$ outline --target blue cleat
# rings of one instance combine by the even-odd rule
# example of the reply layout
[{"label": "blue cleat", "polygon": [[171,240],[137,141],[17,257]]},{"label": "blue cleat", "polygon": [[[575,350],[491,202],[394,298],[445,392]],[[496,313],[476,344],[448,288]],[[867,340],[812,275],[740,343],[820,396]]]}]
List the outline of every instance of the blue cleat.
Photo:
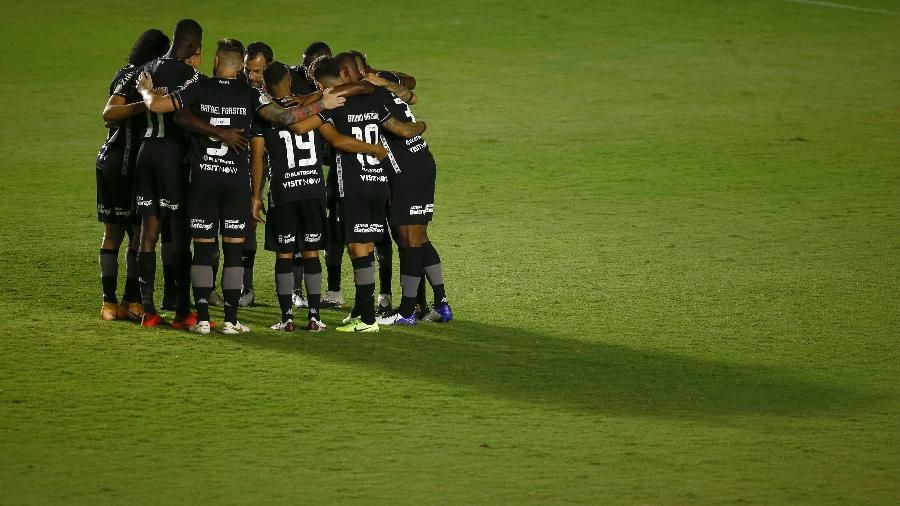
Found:
[{"label": "blue cleat", "polygon": [[436,304],[425,318],[430,321],[441,323],[450,322],[453,318],[453,313],[448,303],[443,301],[442,303]]},{"label": "blue cleat", "polygon": [[403,325],[412,326],[417,325],[417,318],[415,313],[407,317],[403,317],[397,312],[393,313],[383,317],[376,318],[376,323],[379,325]]}]

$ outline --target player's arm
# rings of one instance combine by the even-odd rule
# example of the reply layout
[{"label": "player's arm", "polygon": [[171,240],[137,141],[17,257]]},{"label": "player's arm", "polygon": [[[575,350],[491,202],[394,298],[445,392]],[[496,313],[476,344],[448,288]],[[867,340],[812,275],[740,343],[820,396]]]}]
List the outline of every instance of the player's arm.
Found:
[{"label": "player's arm", "polygon": [[398,136],[404,138],[411,138],[422,134],[426,129],[427,125],[423,122],[404,122],[400,121],[394,117],[390,117],[381,125],[386,129]]},{"label": "player's arm", "polygon": [[175,98],[172,94],[161,95],[153,93],[153,84],[151,76],[146,71],[142,71],[137,81],[137,88],[141,95],[147,110],[154,113],[167,113],[172,112],[179,108],[179,105]]},{"label": "player's arm", "polygon": [[[356,83],[348,83],[340,85],[331,89],[333,93],[340,93],[342,96],[347,97],[359,95],[370,94],[374,92],[374,85],[367,82],[361,81]],[[292,101],[290,105],[294,106],[301,105],[307,105],[323,98],[323,91],[319,91],[305,95],[295,95],[291,97]]]},{"label": "player's arm", "polygon": [[252,188],[251,205],[252,217],[256,222],[265,223],[261,215],[264,211],[263,204],[260,197],[263,177],[265,145],[264,137],[260,136],[253,136],[250,141],[251,159],[251,182]]},{"label": "player's arm", "polygon": [[387,89],[406,103],[412,105],[416,103],[417,99],[416,95],[407,88],[399,84],[391,82],[375,74],[368,74],[363,79],[375,85],[383,87]]},{"label": "player's arm", "polygon": [[417,84],[416,80],[413,76],[400,72],[394,71],[394,73],[400,77],[402,82],[401,83],[402,86],[410,90],[414,90]]},{"label": "player's arm", "polygon": [[312,117],[296,123],[289,125],[288,128],[296,134],[301,135],[305,134],[317,128],[323,124],[322,119],[317,115]]},{"label": "player's arm", "polygon": [[217,138],[221,140],[237,153],[247,149],[248,143],[243,134],[244,129],[232,128],[224,129],[203,121],[187,108],[182,108],[177,111],[174,116],[175,123],[187,130],[197,133]]},{"label": "player's arm", "polygon": [[324,123],[319,127],[319,131],[327,142],[339,150],[349,153],[362,153],[374,156],[380,160],[384,159],[387,155],[386,149],[380,145],[375,145],[360,141],[354,138],[340,134],[334,126],[328,123]]},{"label": "player's arm", "polygon": [[126,119],[146,111],[145,103],[141,102],[126,103],[126,98],[116,94],[110,96],[102,115],[104,122],[111,122]]},{"label": "player's arm", "polygon": [[311,104],[298,106],[285,109],[276,103],[272,102],[265,106],[257,110],[257,114],[263,119],[278,126],[286,126],[314,117],[320,112],[326,109],[333,109],[342,106],[346,100],[341,93],[337,93],[326,90],[320,99]]}]

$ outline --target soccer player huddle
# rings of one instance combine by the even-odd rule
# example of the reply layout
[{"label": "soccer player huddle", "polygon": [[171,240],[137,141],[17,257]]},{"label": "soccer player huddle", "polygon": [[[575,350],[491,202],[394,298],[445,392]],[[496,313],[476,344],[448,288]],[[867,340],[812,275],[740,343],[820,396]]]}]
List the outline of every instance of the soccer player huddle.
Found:
[{"label": "soccer player huddle", "polygon": [[[372,69],[359,50],[334,54],[322,41],[308,45],[300,65],[290,66],[275,60],[271,47],[259,41],[247,45],[228,38],[218,41],[211,77],[200,73],[202,28],[195,20],[180,20],[171,40],[159,30],[148,30],[140,36],[129,54],[128,64],[114,75],[103,117],[109,132],[96,161],[98,219],[105,225],[99,258],[103,296],[101,320],[138,319],[145,328],[165,324],[155,305],[156,249],[160,239],[164,281],[162,308],[174,310],[171,327],[207,335],[215,325],[210,316],[209,305],[224,305],[223,334],[240,334],[251,330],[237,319],[239,308],[251,304],[257,222],[265,225],[265,249],[275,252],[275,288],[281,314],[272,331],[294,332],[294,308],[306,307],[308,331],[325,331],[319,309],[345,305],[340,283],[344,249],[353,265],[355,294],[351,313],[336,330],[346,332],[377,332],[380,325],[415,325],[421,320],[449,322],[453,315],[446,298],[440,258],[426,231],[433,215],[436,165],[422,134],[427,126],[413,115],[415,79],[405,73]],[[398,246],[401,298],[397,308],[391,303],[392,251],[391,236]],[[117,296],[119,250],[127,235],[126,279],[121,302]],[[434,305],[430,309],[425,299],[425,279],[433,287]],[[381,293],[375,301],[375,257],[377,252]],[[323,275],[320,256],[324,249],[328,287],[322,295]],[[221,256],[221,297],[216,287]]]}]

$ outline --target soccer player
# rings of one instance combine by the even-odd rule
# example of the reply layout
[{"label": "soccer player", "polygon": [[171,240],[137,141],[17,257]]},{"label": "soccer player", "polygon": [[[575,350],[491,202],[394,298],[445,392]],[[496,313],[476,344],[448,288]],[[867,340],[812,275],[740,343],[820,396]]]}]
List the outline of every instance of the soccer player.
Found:
[{"label": "soccer player", "polygon": [[[237,320],[238,301],[243,280],[242,246],[250,214],[250,190],[249,157],[245,154],[237,155],[223,142],[200,135],[192,135],[190,154],[191,176],[190,228],[196,244],[191,276],[198,313],[190,331],[202,334],[209,333],[211,325],[208,308],[208,299],[212,284],[212,260],[215,241],[221,226],[223,241],[223,293],[225,300],[225,323],[222,332],[232,334],[250,331]],[[150,75],[144,72],[138,80],[139,89],[150,112],[167,113],[189,106],[193,114],[210,124],[227,126],[242,132],[246,141],[254,115],[278,125],[287,125],[312,117],[326,108],[338,107],[344,103],[344,98],[327,90],[313,104],[287,109],[271,102],[269,97],[237,77],[243,68],[243,45],[234,39],[223,39],[219,44],[214,63],[214,77],[163,96],[151,93],[154,84]]]},{"label": "soccer player", "polygon": [[[135,79],[143,65],[165,53],[169,45],[169,38],[159,30],[151,29],[141,34],[133,46],[128,56],[128,64],[117,72],[110,85],[108,101],[103,112],[103,118],[110,126],[106,139],[99,151],[96,162],[97,204],[98,220],[105,225],[99,256],[103,298],[101,320],[111,320],[119,318],[139,320],[143,314],[138,286],[137,259],[139,227],[134,210],[134,169],[142,133],[146,126],[144,113],[146,109],[134,86]],[[120,247],[126,233],[130,237],[126,252],[126,280],[124,293],[120,304],[116,296],[118,276],[118,256]]]},{"label": "soccer player", "polygon": [[[336,329],[343,332],[377,332],[379,328],[375,321],[374,306],[374,279],[373,260],[374,242],[381,240],[384,231],[385,209],[388,193],[388,182],[385,168],[377,158],[360,154],[354,154],[338,149],[335,167],[340,200],[339,207],[347,248],[353,264],[356,289],[354,310],[345,320],[345,325]],[[319,117],[301,122],[301,132],[327,123],[339,133],[373,144],[381,143],[381,128],[385,129],[405,138],[411,138],[424,132],[425,123],[402,122],[392,116],[379,99],[371,95],[358,95],[347,99],[347,103],[339,109],[319,113]],[[348,53],[341,53],[333,57],[320,57],[312,66],[313,77],[321,88],[360,81],[361,77],[353,56]]]},{"label": "soccer player", "polygon": [[[292,296],[296,287],[292,271],[292,261],[299,256],[302,260],[303,270],[307,291],[308,331],[320,331],[326,328],[319,316],[322,274],[318,251],[323,248],[326,223],[325,214],[325,187],[322,169],[322,140],[319,129],[330,144],[346,152],[370,154],[382,160],[387,154],[382,146],[368,144],[339,134],[327,124],[305,134],[297,134],[291,128],[260,122],[256,136],[250,141],[253,158],[253,214],[255,220],[259,220],[262,203],[259,197],[263,171],[262,151],[266,151],[269,163],[269,196],[268,227],[274,240],[271,248],[276,251],[275,273],[276,291],[281,311],[281,321],[272,326],[273,330],[287,332],[294,331]],[[264,71],[265,84],[277,103],[285,105],[292,101],[292,74],[287,66],[277,61],[270,64]],[[365,83],[365,91],[371,93],[373,87]]]}]

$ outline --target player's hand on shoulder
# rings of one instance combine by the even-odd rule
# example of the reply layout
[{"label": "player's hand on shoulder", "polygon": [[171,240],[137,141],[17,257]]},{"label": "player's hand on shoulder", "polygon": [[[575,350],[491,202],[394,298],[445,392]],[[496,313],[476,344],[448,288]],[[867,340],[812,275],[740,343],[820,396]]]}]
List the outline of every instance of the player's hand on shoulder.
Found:
[{"label": "player's hand on shoulder", "polygon": [[137,84],[138,90],[153,90],[153,83],[152,78],[148,72],[142,71],[139,76],[137,80]]},{"label": "player's hand on shoulder", "polygon": [[328,88],[323,91],[322,100],[324,109],[334,109],[343,106],[347,99],[343,96],[344,92],[334,93],[332,88]]}]

